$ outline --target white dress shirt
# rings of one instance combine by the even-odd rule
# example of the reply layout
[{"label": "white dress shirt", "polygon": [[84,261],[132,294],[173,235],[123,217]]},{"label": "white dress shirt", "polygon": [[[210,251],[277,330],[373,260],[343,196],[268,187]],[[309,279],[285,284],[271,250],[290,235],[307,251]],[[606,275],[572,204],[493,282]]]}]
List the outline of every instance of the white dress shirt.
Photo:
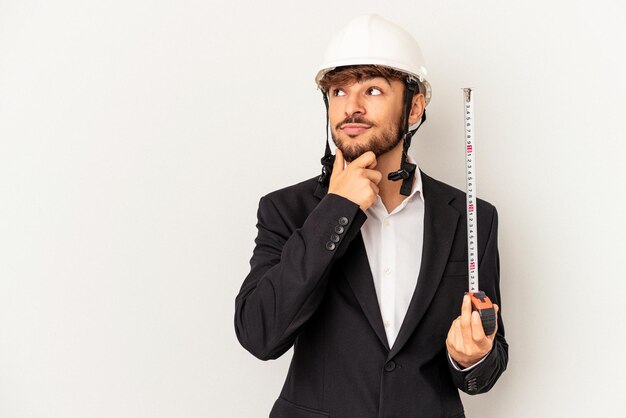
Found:
[{"label": "white dress shirt", "polygon": [[[400,329],[416,286],[420,269],[423,243],[425,197],[422,188],[421,174],[418,167],[416,167],[415,177],[410,194],[389,214],[379,195],[377,201],[365,211],[367,218],[361,228],[362,235],[373,278],[378,301],[389,346],[392,347]],[[449,357],[452,364],[457,370],[466,371],[478,365],[484,358],[474,365],[462,370],[453,359]],[[407,160],[414,164],[418,164],[409,154]]]},{"label": "white dress shirt", "polygon": [[[390,347],[392,347],[403,321],[416,286],[420,269],[423,240],[424,208],[424,199],[420,174],[417,169],[410,194],[389,214],[379,195],[377,201],[366,210],[367,218],[361,228],[362,235],[372,273],[385,331]],[[407,161],[414,163],[409,155]]]}]

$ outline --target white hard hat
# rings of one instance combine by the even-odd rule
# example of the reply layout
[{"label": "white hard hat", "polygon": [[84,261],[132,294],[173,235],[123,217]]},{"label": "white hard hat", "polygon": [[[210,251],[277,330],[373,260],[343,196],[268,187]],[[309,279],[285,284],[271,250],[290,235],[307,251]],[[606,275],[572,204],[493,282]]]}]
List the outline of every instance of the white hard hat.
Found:
[{"label": "white hard hat", "polygon": [[430,85],[426,79],[427,75],[424,58],[417,42],[407,31],[393,23],[375,14],[356,16],[352,21],[333,38],[326,51],[323,63],[320,67],[315,79],[317,86],[326,73],[337,67],[352,65],[380,65],[392,68],[405,73],[421,82],[425,90],[425,106],[429,103],[432,94]]}]

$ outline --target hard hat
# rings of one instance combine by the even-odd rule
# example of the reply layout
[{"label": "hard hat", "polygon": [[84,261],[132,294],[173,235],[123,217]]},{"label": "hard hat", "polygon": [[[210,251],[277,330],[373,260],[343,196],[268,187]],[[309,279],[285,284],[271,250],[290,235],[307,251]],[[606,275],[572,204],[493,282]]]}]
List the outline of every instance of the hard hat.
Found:
[{"label": "hard hat", "polygon": [[405,73],[409,76],[420,81],[424,85],[425,106],[429,103],[432,95],[431,87],[427,80],[427,71],[424,58],[420,47],[413,37],[405,30],[397,25],[375,14],[357,16],[331,40],[324,57],[323,64],[319,67],[315,80],[318,85],[325,74],[339,66],[358,65],[380,65],[392,68]]},{"label": "hard hat", "polygon": [[399,169],[388,174],[388,179],[394,181],[403,180],[399,193],[406,196],[410,195],[417,165],[406,160],[412,137],[426,119],[426,109],[423,110],[420,124],[412,130],[408,121],[414,94],[419,92],[418,80],[424,86],[425,106],[430,102],[431,88],[426,78],[427,74],[424,59],[419,46],[412,36],[402,28],[374,14],[357,16],[342,30],[335,36],[327,48],[323,63],[319,68],[315,80],[322,93],[326,109],[326,134],[325,155],[321,158],[322,174],[317,178],[320,184],[328,186],[335,158],[330,149],[328,136],[329,124],[329,105],[327,93],[320,86],[320,82],[326,74],[338,67],[356,65],[379,65],[392,68],[407,75],[404,98],[404,115],[406,126],[403,135],[403,150]]}]

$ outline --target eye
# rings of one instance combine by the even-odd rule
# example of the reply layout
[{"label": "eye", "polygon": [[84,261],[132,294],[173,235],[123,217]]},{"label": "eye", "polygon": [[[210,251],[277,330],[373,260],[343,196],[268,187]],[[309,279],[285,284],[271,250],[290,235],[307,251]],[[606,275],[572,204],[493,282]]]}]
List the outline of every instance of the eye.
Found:
[{"label": "eye", "polygon": [[371,95],[378,95],[382,94],[382,92],[379,88],[375,87],[372,87],[367,90]]},{"label": "eye", "polygon": [[338,88],[336,88],[332,90],[333,96],[341,96],[345,95],[345,93],[342,89]]}]

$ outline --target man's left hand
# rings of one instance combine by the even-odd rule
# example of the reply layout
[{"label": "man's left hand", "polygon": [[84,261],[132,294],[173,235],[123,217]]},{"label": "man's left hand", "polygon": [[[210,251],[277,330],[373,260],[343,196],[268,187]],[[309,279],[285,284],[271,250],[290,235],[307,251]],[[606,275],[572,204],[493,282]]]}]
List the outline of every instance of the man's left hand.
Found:
[{"label": "man's left hand", "polygon": [[491,351],[497,330],[497,321],[499,308],[497,304],[494,304],[496,319],[496,327],[494,333],[488,336],[485,335],[481,320],[480,315],[477,311],[472,312],[471,302],[469,295],[465,295],[463,299],[461,314],[452,324],[449,331],[446,342],[447,349],[451,357],[461,366],[465,368],[472,366]]}]

